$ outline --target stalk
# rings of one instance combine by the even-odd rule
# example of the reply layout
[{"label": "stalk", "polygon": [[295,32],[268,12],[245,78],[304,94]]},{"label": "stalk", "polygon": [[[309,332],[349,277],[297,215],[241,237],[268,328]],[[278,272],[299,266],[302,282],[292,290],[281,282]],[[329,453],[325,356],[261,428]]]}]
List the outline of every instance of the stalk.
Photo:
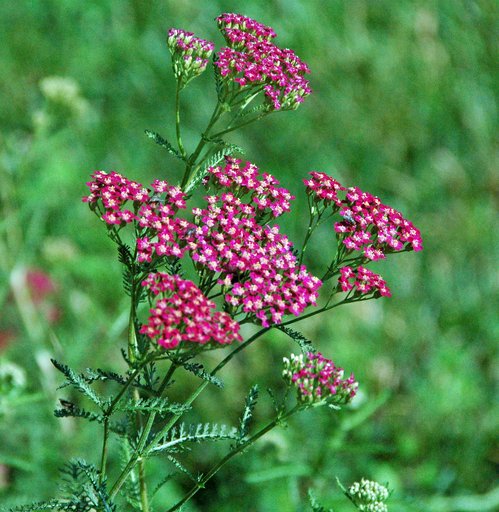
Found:
[{"label": "stalk", "polygon": [[179,509],[197,493],[200,489],[204,488],[206,483],[226,464],[237,455],[242,452],[263,436],[268,432],[285,421],[287,419],[304,407],[298,404],[295,407],[286,413],[278,416],[246,441],[239,445],[222,459],[205,475],[197,482],[183,498],[172,507],[167,510],[167,512],[173,512]]},{"label": "stalk", "polygon": [[[111,489],[110,494],[111,499],[117,494],[130,473],[141,458],[146,456],[158,445],[162,438],[176,423],[182,415],[182,413],[178,413],[172,416],[170,420],[154,437],[146,448],[146,444],[154,422],[155,414],[154,412],[149,415],[148,421],[143,431],[136,450]],[[271,328],[263,328],[246,341],[240,345],[223,359],[210,374],[213,376],[219,371],[239,352],[248,346]],[[209,382],[204,380],[185,402],[185,405],[191,405],[207,386]],[[171,374],[173,373],[172,368],[170,368]]]}]

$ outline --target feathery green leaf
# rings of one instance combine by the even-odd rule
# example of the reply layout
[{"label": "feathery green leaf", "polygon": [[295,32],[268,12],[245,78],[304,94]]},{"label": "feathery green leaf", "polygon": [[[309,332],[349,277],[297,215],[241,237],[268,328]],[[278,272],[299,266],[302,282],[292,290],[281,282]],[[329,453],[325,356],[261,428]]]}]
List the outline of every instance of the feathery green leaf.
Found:
[{"label": "feathery green leaf", "polygon": [[185,159],[178,150],[174,148],[172,144],[167,140],[157,133],[149,130],[145,130],[146,136],[152,139],[159,145],[168,151],[172,155],[181,160],[185,161]]}]

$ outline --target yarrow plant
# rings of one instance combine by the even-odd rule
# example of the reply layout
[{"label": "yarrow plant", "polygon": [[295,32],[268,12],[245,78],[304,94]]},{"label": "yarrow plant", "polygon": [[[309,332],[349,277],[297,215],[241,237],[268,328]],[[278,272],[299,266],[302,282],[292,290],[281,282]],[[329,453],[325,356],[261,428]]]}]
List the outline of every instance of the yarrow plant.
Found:
[{"label": "yarrow plant", "polygon": [[[347,188],[326,173],[313,171],[304,181],[308,202],[309,221],[302,244],[296,246],[275,222],[291,211],[294,195],[269,172],[261,172],[257,164],[235,157],[244,151],[220,137],[273,113],[296,109],[312,92],[306,77],[310,68],[291,50],[278,47],[275,30],[240,14],[225,13],[216,20],[227,45],[216,52],[214,44],[182,29],[171,28],[167,37],[176,83],[174,143],[151,131],[145,133],[180,163],[182,169],[177,180],[166,181],[163,176],[152,176],[149,188],[119,172],[95,171],[87,184],[88,192],[83,199],[102,222],[122,264],[124,291],[130,299],[127,342],[122,351],[127,370],[120,374],[101,369],[78,372],[55,360],[54,365],[86,400],[87,405],[63,400],[55,416],[83,418],[103,427],[101,456],[97,464],[75,459],[64,470],[66,481],[62,497],[17,509],[30,510],[114,511],[126,506],[133,510],[150,511],[152,494],[147,466],[151,456],[164,455],[175,471],[192,476],[193,484],[176,503],[162,504],[162,510],[178,511],[226,464],[274,428],[287,423],[294,414],[325,405],[337,411],[355,397],[359,384],[331,359],[317,352],[310,340],[288,325],[352,302],[392,296],[385,280],[366,266],[394,253],[422,250],[421,232],[398,211],[382,203],[379,198],[356,187]],[[276,413],[263,427],[253,428],[251,421],[258,397],[256,384],[247,395],[238,427],[221,424],[189,424],[188,414],[208,386],[224,386],[217,374],[240,353],[272,330],[279,329],[300,345],[302,354],[284,357],[282,389],[271,393]],[[189,149],[182,142],[181,92],[208,67],[212,53],[217,102],[196,146]],[[228,439],[232,444],[227,454],[208,471],[196,477],[181,456],[189,444]],[[306,266],[307,247],[317,227],[328,221],[332,248],[330,263],[317,277]],[[384,489],[363,480],[349,489],[348,496],[362,510],[383,510]],[[197,387],[178,404],[168,398],[175,376],[183,371],[199,381]],[[216,367],[207,370],[198,359],[207,350],[225,349]],[[109,442],[114,436],[122,447],[122,465],[108,463],[108,458],[117,459]],[[105,396],[94,385],[100,381],[114,387]],[[171,475],[158,485],[168,485]],[[241,329],[245,323],[255,327]]]}]

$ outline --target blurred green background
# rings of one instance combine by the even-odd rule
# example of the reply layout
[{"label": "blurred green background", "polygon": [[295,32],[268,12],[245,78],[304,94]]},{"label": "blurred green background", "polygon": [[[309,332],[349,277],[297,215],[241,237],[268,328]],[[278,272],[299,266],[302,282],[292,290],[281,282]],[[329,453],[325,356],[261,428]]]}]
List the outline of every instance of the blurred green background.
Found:
[{"label": "blurred green background", "polygon": [[[491,511],[499,508],[499,489],[495,486],[499,452],[494,442],[498,429],[497,388],[497,235],[494,205],[498,169],[497,110],[498,3],[493,0],[308,1],[94,0],[24,0],[0,3],[0,119],[0,192],[2,212],[0,231],[0,504],[8,506],[54,495],[60,466],[72,455],[96,461],[101,432],[97,425],[58,420],[51,415],[58,396],[68,396],[48,359],[54,356],[77,368],[120,369],[127,309],[114,249],[103,228],[80,199],[93,169],[117,170],[145,184],[160,176],[173,181],[180,177],[178,164],[142,134],[147,127],[173,139],[173,82],[165,37],[169,27],[183,28],[223,45],[213,20],[220,12],[241,12],[275,28],[279,45],[292,48],[310,65],[313,93],[297,112],[278,113],[227,138],[245,148],[247,158],[275,176],[297,196],[293,212],[282,222],[291,239],[300,244],[304,229],[302,180],[310,170],[320,170],[375,194],[404,213],[422,232],[426,250],[390,258],[375,267],[392,287],[393,298],[349,306],[303,324],[302,329],[324,353],[355,373],[363,390],[355,408],[336,415],[321,409],[293,420],[290,428],[276,432],[224,469],[187,509],[194,511],[307,511],[305,493],[311,487],[320,500],[337,511],[352,510],[335,484],[336,475],[346,484],[363,477],[389,482],[394,490],[390,511]],[[211,391],[199,405],[199,418],[236,422],[245,393],[253,382],[279,389],[281,357],[299,349],[281,333],[262,339],[223,373],[226,391]],[[195,142],[216,100],[209,71],[185,91],[183,106],[187,144]],[[332,233],[324,230],[310,249],[308,265],[319,274],[334,250]],[[228,447],[196,448],[186,460],[193,470],[205,471]],[[189,482],[181,479],[158,496],[158,511]],[[155,461],[151,471],[158,481],[170,468],[166,461]],[[270,408],[269,400],[262,397],[261,419]]]}]

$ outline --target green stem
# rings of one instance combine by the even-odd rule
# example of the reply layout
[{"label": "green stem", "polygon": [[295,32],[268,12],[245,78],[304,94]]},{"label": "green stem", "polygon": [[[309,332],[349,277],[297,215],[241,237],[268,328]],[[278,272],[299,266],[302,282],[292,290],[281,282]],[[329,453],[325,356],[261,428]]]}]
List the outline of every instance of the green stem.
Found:
[{"label": "green stem", "polygon": [[176,129],[177,143],[179,150],[181,154],[185,159],[186,156],[186,152],[183,145],[181,137],[180,116],[180,92],[181,88],[180,85],[181,81],[178,78],[176,88],[175,109]]},{"label": "green stem", "polygon": [[250,124],[261,119],[267,115],[268,115],[268,111],[263,113],[245,122],[239,124],[235,126],[227,128],[213,135],[213,138],[216,138],[220,136],[233,131]]},{"label": "green stem", "polygon": [[[145,426],[143,430],[136,449],[124,469],[111,489],[110,496],[112,498],[116,495],[130,473],[135,466],[137,462],[142,463],[142,454],[155,420],[156,416],[156,412],[154,411],[150,413]],[[178,364],[172,361],[172,363],[156,394],[160,397],[178,366]],[[139,478],[141,469],[139,465]]]},{"label": "green stem", "polygon": [[[141,457],[145,457],[158,445],[162,438],[176,423],[182,415],[182,413],[175,414],[170,420],[154,437],[145,450],[144,448],[151,430],[155,416],[152,412],[143,431],[136,450],[130,459],[110,491],[110,497],[113,498],[118,492],[137,462]],[[240,345],[223,359],[209,375],[213,376],[219,371],[239,352],[251,344],[262,335],[267,332],[271,328],[263,328],[252,336],[245,342]],[[204,380],[185,402],[185,405],[191,405],[206,387],[210,383]]]},{"label": "green stem", "polygon": [[[147,486],[145,476],[146,475],[145,468],[145,461],[142,457],[138,460],[139,470],[139,486],[140,490],[141,506],[142,512],[149,512],[149,507],[147,491]],[[137,423],[139,431],[143,429],[143,424],[141,414],[140,412],[137,412]],[[136,388],[134,391],[134,397],[136,403],[140,400],[140,396],[139,392]],[[152,421],[151,426],[152,428]]]},{"label": "green stem", "polygon": [[109,435],[109,418],[106,416],[104,420],[104,427],[101,459],[99,475],[99,483],[102,484],[106,472],[107,456],[107,446]]},{"label": "green stem", "polygon": [[220,102],[218,102],[214,110],[207,126],[203,133],[201,138],[197,146],[192,154],[189,158],[186,165],[186,169],[181,183],[181,188],[185,189],[186,185],[190,182],[191,172],[196,162],[196,161],[207,142],[206,138],[208,137],[210,131],[214,125],[218,120],[223,113],[224,112],[221,106]]},{"label": "green stem", "polygon": [[[310,203],[310,198],[308,195],[309,210],[310,218],[302,248],[299,261],[299,266],[301,266],[305,252],[306,252],[308,242],[314,230],[314,225],[313,227],[315,217],[312,213],[312,209]],[[320,219],[319,215],[315,228],[317,226]]]},{"label": "green stem", "polygon": [[179,509],[197,493],[200,489],[204,488],[207,482],[227,463],[237,455],[246,449],[268,432],[285,421],[287,419],[300,410],[303,406],[297,405],[295,407],[286,413],[277,417],[263,428],[244,442],[239,445],[222,459],[205,475],[197,482],[183,498],[166,512],[173,512]]}]

